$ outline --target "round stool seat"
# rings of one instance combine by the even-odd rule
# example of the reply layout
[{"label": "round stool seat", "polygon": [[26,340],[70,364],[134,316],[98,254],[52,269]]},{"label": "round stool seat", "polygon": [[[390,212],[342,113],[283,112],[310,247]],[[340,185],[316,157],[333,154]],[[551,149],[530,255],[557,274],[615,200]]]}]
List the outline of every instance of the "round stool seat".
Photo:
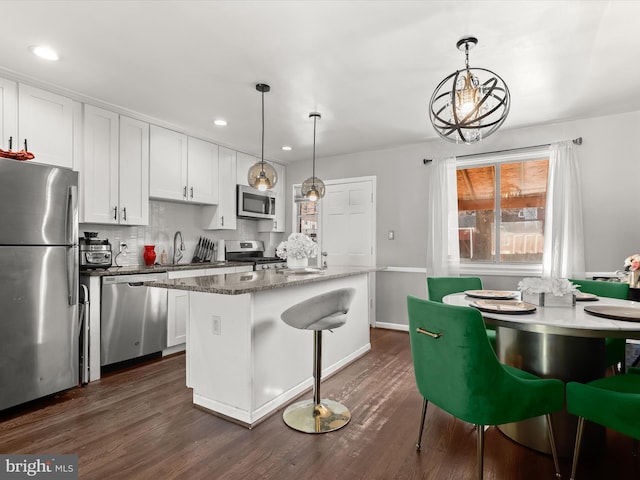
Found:
[{"label": "round stool seat", "polygon": [[343,405],[334,401],[320,398],[322,334],[322,330],[330,330],[341,326],[346,323],[348,311],[355,292],[354,288],[344,288],[325,293],[308,299],[295,305],[284,311],[281,315],[282,320],[288,325],[294,328],[314,331],[314,357],[313,361],[314,393],[314,398],[297,402],[287,407],[283,414],[283,419],[286,424],[293,429],[307,433],[323,433],[336,430],[347,424],[351,417],[349,410]]},{"label": "round stool seat", "polygon": [[346,288],[325,293],[308,299],[293,306],[286,310],[281,314],[281,318],[285,323],[294,328],[312,330],[325,330],[340,327],[346,323],[347,313],[352,299],[356,289],[350,288]]}]

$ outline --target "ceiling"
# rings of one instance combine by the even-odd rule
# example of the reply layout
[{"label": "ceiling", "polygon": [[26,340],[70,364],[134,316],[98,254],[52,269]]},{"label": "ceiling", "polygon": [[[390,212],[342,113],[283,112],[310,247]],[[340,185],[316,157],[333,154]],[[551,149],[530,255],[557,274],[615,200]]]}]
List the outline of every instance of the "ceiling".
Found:
[{"label": "ceiling", "polygon": [[[308,112],[317,111],[323,115],[317,126],[317,157],[322,157],[417,143],[437,137],[428,120],[427,105],[433,90],[442,79],[464,65],[464,56],[454,45],[462,35],[478,36],[479,44],[470,52],[470,66],[491,69],[504,79],[512,92],[512,107],[502,130],[569,119],[640,110],[640,67],[634,33],[640,16],[640,2],[632,1],[224,1],[58,1],[2,0],[3,23],[0,32],[0,74],[46,87],[51,86],[84,100],[91,99],[144,114],[167,125],[245,152],[261,155],[260,93],[255,90],[255,83],[269,83],[273,90],[265,95],[265,158],[286,163],[312,157],[313,125]],[[59,50],[61,60],[50,64],[31,55],[27,47],[45,43]],[[215,127],[212,121],[220,116],[228,121],[227,127]],[[294,147],[289,153],[280,149],[284,144]]]}]

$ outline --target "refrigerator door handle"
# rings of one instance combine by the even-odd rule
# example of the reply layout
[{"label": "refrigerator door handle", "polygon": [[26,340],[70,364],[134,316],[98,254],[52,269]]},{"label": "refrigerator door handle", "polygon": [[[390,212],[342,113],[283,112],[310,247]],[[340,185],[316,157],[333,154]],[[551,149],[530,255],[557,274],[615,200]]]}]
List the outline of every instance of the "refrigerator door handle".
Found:
[{"label": "refrigerator door handle", "polygon": [[66,227],[67,237],[66,244],[74,246],[78,244],[79,233],[78,216],[78,187],[74,185],[68,187],[67,202]]},{"label": "refrigerator door handle", "polygon": [[76,305],[78,302],[79,266],[78,235],[79,226],[78,225],[78,211],[77,186],[73,185],[68,187],[67,205],[66,226],[68,247],[67,248],[67,265],[68,301],[69,305]]}]

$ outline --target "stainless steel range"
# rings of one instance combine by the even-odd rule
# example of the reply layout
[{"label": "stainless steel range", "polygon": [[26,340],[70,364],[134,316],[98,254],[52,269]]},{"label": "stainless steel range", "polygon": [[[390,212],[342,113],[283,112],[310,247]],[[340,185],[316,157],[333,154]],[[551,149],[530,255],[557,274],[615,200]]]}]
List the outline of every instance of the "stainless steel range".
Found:
[{"label": "stainless steel range", "polygon": [[253,241],[226,241],[226,253],[225,257],[227,261],[244,262],[253,264],[253,270],[260,270],[286,268],[286,261],[276,257],[264,257],[264,245],[262,241],[251,240]]}]

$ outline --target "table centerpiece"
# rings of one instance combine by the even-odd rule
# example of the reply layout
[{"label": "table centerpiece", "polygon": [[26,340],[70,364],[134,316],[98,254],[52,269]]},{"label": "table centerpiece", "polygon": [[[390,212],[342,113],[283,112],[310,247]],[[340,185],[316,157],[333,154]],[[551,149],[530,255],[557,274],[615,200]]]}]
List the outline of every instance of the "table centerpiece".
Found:
[{"label": "table centerpiece", "polygon": [[276,254],[279,258],[286,259],[287,263],[287,268],[293,269],[300,268],[304,268],[308,266],[308,259],[317,257],[318,251],[318,244],[306,235],[301,233],[291,233],[286,241],[282,241],[276,248]]},{"label": "table centerpiece", "polygon": [[631,288],[638,288],[640,280],[640,253],[636,253],[626,258],[624,262],[624,270],[628,275],[628,282]]},{"label": "table centerpiece", "polygon": [[576,294],[577,286],[572,283],[567,279],[555,278],[524,278],[518,284],[518,288],[521,292],[522,300],[540,306],[575,306],[576,302]]}]

